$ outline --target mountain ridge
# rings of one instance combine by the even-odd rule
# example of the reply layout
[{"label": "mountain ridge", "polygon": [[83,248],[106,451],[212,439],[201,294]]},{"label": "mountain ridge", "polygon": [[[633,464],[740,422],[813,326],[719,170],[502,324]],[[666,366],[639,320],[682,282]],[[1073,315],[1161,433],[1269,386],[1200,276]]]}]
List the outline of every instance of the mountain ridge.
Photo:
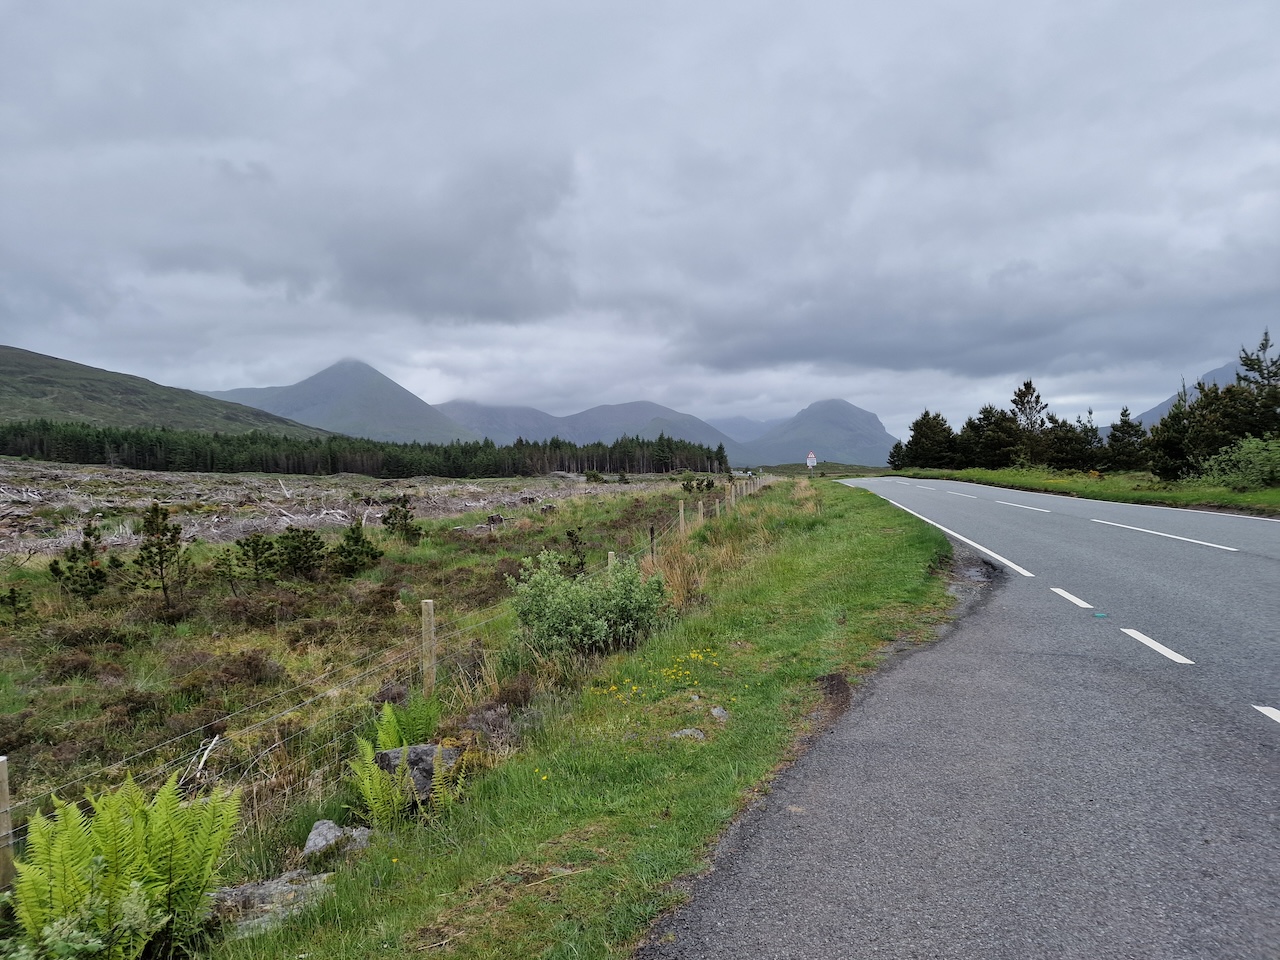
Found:
[{"label": "mountain ridge", "polygon": [[[1223,386],[1236,383],[1236,374],[1242,369],[1236,360],[1204,373],[1186,388],[1189,402],[1199,395],[1195,385],[1201,382]],[[1146,411],[1130,417],[1135,421],[1141,421],[1148,431],[1167,414],[1177,400],[1178,393],[1175,393],[1165,400]]]},{"label": "mountain ridge", "polygon": [[15,347],[0,345],[0,421],[34,420],[73,421],[95,425],[128,428],[164,427],[236,434],[258,431],[305,438],[324,437],[328,431],[249,406],[214,398],[193,390],[162,385],[133,375],[113,372]]},{"label": "mountain ridge", "polygon": [[[430,405],[371,367],[358,360],[343,360],[296,384],[284,387],[245,388],[208,393],[217,397],[262,405],[264,409],[338,432],[400,442],[446,442],[450,440],[487,438],[498,444],[559,438],[580,445],[598,442],[610,443],[626,435],[654,439],[662,434],[715,448],[723,446],[731,464],[739,467],[802,462],[810,449],[825,461],[882,467],[896,439],[887,432],[877,415],[840,399],[818,400],[792,417],[760,422],[736,417],[728,422],[755,435],[745,442],[695,416],[647,400],[602,404],[565,416],[556,416],[527,405],[488,405],[464,398]],[[422,415],[429,413],[435,432],[405,430],[408,419],[398,420],[390,414],[403,402]],[[360,392],[374,388],[383,399],[372,406]],[[323,384],[323,405],[311,405],[316,384]],[[374,414],[379,418],[377,428],[371,425]]]},{"label": "mountain ridge", "polygon": [[812,449],[825,461],[882,466],[894,441],[875,414],[842,400],[817,401],[790,418],[764,422],[732,417],[728,423],[755,436],[745,442],[694,416],[647,400],[600,405],[560,418],[528,406],[490,406],[462,399],[432,406],[369,365],[354,359],[342,360],[294,384],[212,391],[186,390],[9,347],[0,347],[0,419],[63,419],[113,426],[155,426],[231,433],[258,430],[317,438],[335,433],[391,442],[449,443],[455,440],[475,441],[487,437],[499,444],[560,438],[580,445],[632,436],[653,439],[662,434],[716,448],[722,445],[731,463],[741,467],[801,462]]},{"label": "mountain ridge", "polygon": [[447,443],[457,440],[480,440],[480,436],[461,426],[414,394],[362,361],[346,358],[292,385],[204,392],[207,396],[255,406],[274,414],[314,425],[333,432],[380,441],[434,443]]}]

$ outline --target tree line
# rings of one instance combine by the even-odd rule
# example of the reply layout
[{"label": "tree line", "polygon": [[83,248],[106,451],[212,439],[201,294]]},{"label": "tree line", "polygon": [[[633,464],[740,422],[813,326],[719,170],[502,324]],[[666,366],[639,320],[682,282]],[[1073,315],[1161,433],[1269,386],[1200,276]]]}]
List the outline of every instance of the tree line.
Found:
[{"label": "tree line", "polygon": [[383,442],[343,436],[303,439],[264,433],[229,434],[155,428],[124,428],[43,420],[0,423],[0,455],[70,463],[107,465],[157,471],[232,473],[243,472],[324,475],[351,473],[391,479],[424,476],[459,478],[534,476],[558,471],[584,473],[589,470],[607,474],[684,472],[728,472],[730,468],[723,444],[713,451],[708,446],[659,434],[655,439],[627,435],[610,443],[598,442],[581,445],[556,437],[539,441],[518,440],[502,447],[491,441],[454,441],[447,444]]},{"label": "tree line", "polygon": [[1256,485],[1280,485],[1280,356],[1270,357],[1272,343],[1267,331],[1255,352],[1241,348],[1236,382],[1225,386],[1198,382],[1194,399],[1183,386],[1169,412],[1149,430],[1124,407],[1104,438],[1091,413],[1071,421],[1052,413],[1030,379],[1016,389],[1007,410],[988,403],[955,432],[942,414],[926,410],[912,423],[910,439],[895,444],[888,459],[890,468],[1002,468],[1033,465],[1066,470],[1149,470],[1165,481],[1234,472],[1247,467]]}]

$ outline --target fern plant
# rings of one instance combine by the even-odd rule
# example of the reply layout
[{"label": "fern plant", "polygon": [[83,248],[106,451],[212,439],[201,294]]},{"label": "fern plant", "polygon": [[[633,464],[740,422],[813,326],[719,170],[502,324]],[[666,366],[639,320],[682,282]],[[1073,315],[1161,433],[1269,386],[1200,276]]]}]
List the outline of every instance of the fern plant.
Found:
[{"label": "fern plant", "polygon": [[198,937],[211,911],[211,895],[219,880],[218,867],[238,821],[240,806],[240,793],[208,795],[191,801],[182,801],[174,774],[157,793],[147,812],[146,849],[147,882],[157,891],[159,905],[171,917],[166,938],[176,947],[187,950]]},{"label": "fern plant", "polygon": [[428,742],[435,736],[442,712],[442,704],[436,696],[425,696],[419,692],[411,694],[405,704],[394,706],[386,703],[378,720],[378,739],[381,744],[384,740],[391,744],[381,749],[390,749]]},{"label": "fern plant", "polygon": [[393,774],[377,765],[375,744],[365,738],[356,737],[357,757],[349,761],[353,781],[363,801],[365,817],[371,825],[378,828],[389,829],[403,822],[414,804],[416,797],[407,762],[407,751]]},{"label": "fern plant", "polygon": [[211,893],[218,880],[217,868],[239,815],[239,794],[211,795],[183,801],[174,775],[150,801],[130,778],[118,791],[87,797],[92,818],[78,805],[55,798],[53,815],[35,814],[29,823],[26,856],[17,862],[11,903],[23,936],[4,944],[0,954],[16,957],[69,957],[88,954],[114,960],[132,960],[150,946],[188,952],[209,915]]},{"label": "fern plant", "polygon": [[446,762],[443,745],[437,745],[432,768],[432,779],[430,795],[430,811],[436,817],[460,801],[466,780],[466,772],[472,752],[470,749],[464,751],[452,765]]},{"label": "fern plant", "polygon": [[373,740],[356,737],[357,756],[349,762],[353,781],[363,801],[365,818],[375,827],[391,827],[405,820],[410,813],[421,804],[408,767],[408,753],[406,749],[394,773],[389,773],[375,761],[377,752],[397,750],[428,741],[435,733],[443,707],[437,698],[414,694],[403,707],[386,701],[375,719]]}]

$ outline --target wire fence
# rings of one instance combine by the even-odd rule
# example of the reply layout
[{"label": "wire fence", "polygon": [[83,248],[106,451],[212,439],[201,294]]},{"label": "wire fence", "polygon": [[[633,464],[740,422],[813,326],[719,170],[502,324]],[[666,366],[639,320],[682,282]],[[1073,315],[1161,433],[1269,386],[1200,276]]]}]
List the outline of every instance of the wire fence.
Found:
[{"label": "wire fence", "polygon": [[[227,728],[190,749],[176,750],[190,735],[179,735],[12,803],[7,759],[0,756],[0,889],[12,883],[14,848],[21,842],[26,821],[38,810],[47,808],[52,797],[73,799],[89,788],[130,778],[145,790],[154,791],[173,776],[187,789],[215,787],[241,789],[246,821],[286,806],[297,797],[319,798],[334,785],[353,753],[353,735],[372,719],[380,694],[394,688],[430,690],[443,684],[452,697],[482,688],[483,640],[513,617],[507,601],[437,620],[439,600],[423,600],[423,631],[393,644],[345,661],[222,716],[219,723]],[[659,548],[734,508],[738,499],[766,487],[772,478],[756,477],[731,483],[723,500],[716,499],[714,514],[699,501],[688,517],[681,499],[677,515],[664,523],[651,525],[648,541],[625,551],[622,560],[657,562]],[[604,577],[617,554],[611,552],[608,559],[583,572],[589,578]]]}]

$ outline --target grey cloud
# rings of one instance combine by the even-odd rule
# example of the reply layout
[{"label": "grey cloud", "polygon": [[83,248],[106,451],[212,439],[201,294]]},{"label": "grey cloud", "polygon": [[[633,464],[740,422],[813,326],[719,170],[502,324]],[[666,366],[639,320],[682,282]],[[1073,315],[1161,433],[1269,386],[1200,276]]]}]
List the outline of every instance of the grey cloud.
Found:
[{"label": "grey cloud", "polygon": [[[1280,84],[1271,38],[1280,33],[1280,10],[1269,0],[1211,6],[1189,0],[864,3],[597,4],[579,0],[441,7],[389,1],[379,11],[332,0],[187,6],[152,0],[96,5],[55,0],[13,7],[0,41],[0,342],[41,345],[79,360],[130,355],[134,372],[172,382],[187,342],[196,344],[208,385],[228,386],[229,369],[286,383],[352,352],[352,338],[398,363],[394,342],[416,334],[516,403],[522,381],[570,408],[623,388],[640,396],[739,396],[753,404],[809,402],[805,373],[830,390],[874,376],[884,383],[988,384],[1042,372],[1074,395],[1114,396],[1125,377],[1172,377],[1254,341],[1280,307],[1280,99],[1264,95]],[[570,383],[530,372],[528,354],[493,351],[493,324],[530,331],[562,353],[581,349],[584,328],[608,328],[593,350],[618,352],[626,363],[583,362]],[[306,343],[267,351],[246,368],[240,345]]]},{"label": "grey cloud", "polygon": [[327,244],[335,275],[335,296],[355,307],[372,307],[430,319],[521,320],[571,308],[575,294],[565,264],[567,254],[549,233],[548,225],[572,191],[572,175],[564,164],[546,166],[490,159],[458,172],[417,203],[374,210],[353,209],[331,226]]}]

